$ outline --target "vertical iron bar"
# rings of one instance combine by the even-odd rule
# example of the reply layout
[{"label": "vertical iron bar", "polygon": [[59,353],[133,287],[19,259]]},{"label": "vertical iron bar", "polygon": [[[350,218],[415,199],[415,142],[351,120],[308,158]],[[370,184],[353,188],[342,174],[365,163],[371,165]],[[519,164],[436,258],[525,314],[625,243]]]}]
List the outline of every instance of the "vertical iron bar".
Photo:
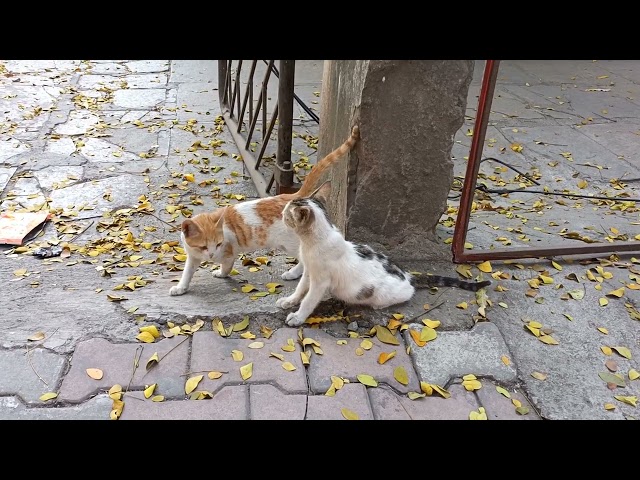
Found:
[{"label": "vertical iron bar", "polygon": [[263,140],[262,146],[256,161],[255,168],[258,169],[261,163],[261,161],[267,146],[278,115],[278,106],[276,103],[272,117],[267,130],[266,131],[266,136]]},{"label": "vertical iron bar", "polygon": [[280,60],[280,73],[278,85],[278,102],[279,120],[277,154],[277,164],[274,172],[276,185],[276,194],[285,193],[291,193],[293,184],[293,170],[291,160],[292,134],[293,110],[293,96],[295,76],[295,60]]},{"label": "vertical iron bar", "polygon": [[235,107],[235,103],[236,97],[238,100],[238,112],[239,110],[239,84],[240,84],[239,80],[242,64],[242,60],[239,60],[236,69],[235,77],[235,81],[233,87],[233,92],[230,103],[230,115],[233,116],[234,111]]},{"label": "vertical iron bar", "polygon": [[227,60],[218,60],[218,93],[221,109],[224,112],[226,105],[226,100],[225,96],[226,90],[226,78],[227,64]]},{"label": "vertical iron bar", "polygon": [[487,60],[485,66],[479,99],[468,163],[461,195],[460,203],[454,232],[452,245],[453,261],[457,262],[464,253],[464,245],[466,238],[475,189],[483,148],[498,71],[499,60]]},{"label": "vertical iron bar", "polygon": [[[253,60],[249,76],[247,87],[248,88],[245,94],[241,110],[238,119],[238,133],[243,125],[244,115],[246,110],[247,102],[249,98],[250,93],[253,89],[253,80],[255,69],[257,64],[257,60]],[[252,119],[250,113],[249,124]]]},{"label": "vertical iron bar", "polygon": [[265,130],[266,132],[267,118],[267,96],[268,98],[267,84],[263,82],[263,87],[262,98],[263,102],[262,113],[262,137],[264,141]]},{"label": "vertical iron bar", "polygon": [[[257,122],[258,116],[260,110],[262,99],[263,91],[266,91],[266,88],[262,88],[261,92],[257,101],[257,107],[252,121],[248,133],[245,147],[248,151],[252,136]],[[271,72],[271,68],[268,68],[265,74],[264,80],[263,81],[263,85],[266,85],[268,83]],[[270,60],[271,64],[275,61],[274,60]]]}]

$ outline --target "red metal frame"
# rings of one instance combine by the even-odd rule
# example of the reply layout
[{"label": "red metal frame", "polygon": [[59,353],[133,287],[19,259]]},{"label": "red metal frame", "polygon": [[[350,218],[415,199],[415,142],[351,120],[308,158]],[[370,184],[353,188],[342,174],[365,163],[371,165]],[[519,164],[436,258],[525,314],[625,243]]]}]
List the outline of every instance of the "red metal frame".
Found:
[{"label": "red metal frame", "polygon": [[540,248],[532,247],[465,251],[465,244],[476,185],[495,87],[500,60],[487,60],[483,76],[468,163],[462,190],[459,208],[454,232],[452,245],[453,261],[457,263],[491,260],[499,260],[540,257],[551,257],[565,255],[575,255],[597,253],[640,252],[640,242],[634,242],[580,245],[561,245]]}]

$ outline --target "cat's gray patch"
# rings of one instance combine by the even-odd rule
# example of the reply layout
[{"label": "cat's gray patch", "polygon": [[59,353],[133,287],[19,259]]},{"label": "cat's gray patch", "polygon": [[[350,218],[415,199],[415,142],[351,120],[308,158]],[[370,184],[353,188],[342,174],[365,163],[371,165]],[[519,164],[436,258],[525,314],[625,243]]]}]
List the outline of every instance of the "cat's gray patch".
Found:
[{"label": "cat's gray patch", "polygon": [[370,298],[374,295],[375,287],[373,286],[367,286],[361,288],[356,297],[359,300],[364,300]]}]

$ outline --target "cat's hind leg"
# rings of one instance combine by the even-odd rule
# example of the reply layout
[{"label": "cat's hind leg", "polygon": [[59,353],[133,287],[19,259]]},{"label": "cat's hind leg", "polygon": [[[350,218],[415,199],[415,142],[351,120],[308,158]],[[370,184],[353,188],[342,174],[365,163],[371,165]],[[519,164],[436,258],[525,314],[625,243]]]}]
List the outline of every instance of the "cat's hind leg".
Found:
[{"label": "cat's hind leg", "polygon": [[218,270],[214,271],[213,276],[221,278],[227,277],[232,270],[235,258],[233,255],[228,257],[223,257],[222,261]]},{"label": "cat's hind leg", "polygon": [[302,276],[304,270],[304,266],[302,262],[300,260],[298,263],[286,272],[285,272],[280,276],[285,280],[293,280],[297,279]]}]

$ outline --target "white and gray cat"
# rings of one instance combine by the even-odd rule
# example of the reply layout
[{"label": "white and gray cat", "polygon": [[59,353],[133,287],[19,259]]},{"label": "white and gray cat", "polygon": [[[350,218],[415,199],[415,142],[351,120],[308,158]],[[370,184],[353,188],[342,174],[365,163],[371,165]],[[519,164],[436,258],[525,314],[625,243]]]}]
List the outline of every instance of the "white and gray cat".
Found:
[{"label": "white and gray cat", "polygon": [[300,238],[299,258],[305,265],[304,273],[292,295],[277,300],[276,305],[284,310],[299,304],[299,309],[288,314],[286,322],[289,326],[298,326],[303,324],[327,293],[348,304],[369,306],[375,309],[384,308],[407,301],[413,297],[416,288],[428,288],[434,286],[450,286],[472,291],[491,285],[491,281],[467,282],[454,278],[432,275],[413,275],[394,264],[383,254],[375,251],[368,246],[347,241],[330,220],[324,205],[330,188],[330,183],[326,182],[308,197],[291,200],[283,209],[282,216],[285,225]]}]

